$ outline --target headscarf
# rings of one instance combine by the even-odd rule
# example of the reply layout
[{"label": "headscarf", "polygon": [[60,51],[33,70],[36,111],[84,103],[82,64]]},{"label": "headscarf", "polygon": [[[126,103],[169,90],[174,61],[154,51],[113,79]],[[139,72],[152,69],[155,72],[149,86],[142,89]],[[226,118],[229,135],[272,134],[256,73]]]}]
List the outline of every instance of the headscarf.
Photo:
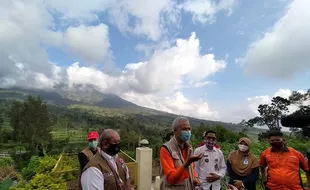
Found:
[{"label": "headscarf", "polygon": [[[252,154],[250,150],[251,146],[251,140],[245,137],[239,139],[239,144],[242,142],[244,142],[249,148],[247,152],[241,152],[240,150],[236,150],[230,153],[230,154],[228,157],[228,161],[230,162],[232,169],[237,175],[242,176],[247,176],[251,174],[253,169],[259,167],[259,162],[256,156]],[[248,164],[244,164],[244,160],[247,158],[248,160]]]}]

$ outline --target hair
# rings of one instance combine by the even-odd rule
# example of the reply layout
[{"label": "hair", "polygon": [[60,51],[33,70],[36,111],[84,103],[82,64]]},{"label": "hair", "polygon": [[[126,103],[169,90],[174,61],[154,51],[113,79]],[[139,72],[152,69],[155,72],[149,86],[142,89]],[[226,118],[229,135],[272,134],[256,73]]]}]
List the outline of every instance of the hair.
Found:
[{"label": "hair", "polygon": [[179,117],[175,118],[173,122],[172,123],[172,130],[173,132],[177,131],[178,127],[179,127],[181,122],[184,122],[189,121],[188,118],[184,117],[180,116],[182,117]]},{"label": "hair", "polygon": [[116,133],[117,133],[115,130],[111,129],[105,129],[101,134],[99,140],[99,144],[101,149],[103,141],[110,141],[112,139],[111,134]]},{"label": "hair", "polygon": [[267,138],[273,137],[271,136],[276,136],[283,137],[283,133],[281,131],[273,130],[274,131],[270,131],[267,136],[269,137]]},{"label": "hair", "polygon": [[212,130],[209,130],[204,133],[204,137],[208,135],[206,134],[212,133],[216,135],[216,132]]}]

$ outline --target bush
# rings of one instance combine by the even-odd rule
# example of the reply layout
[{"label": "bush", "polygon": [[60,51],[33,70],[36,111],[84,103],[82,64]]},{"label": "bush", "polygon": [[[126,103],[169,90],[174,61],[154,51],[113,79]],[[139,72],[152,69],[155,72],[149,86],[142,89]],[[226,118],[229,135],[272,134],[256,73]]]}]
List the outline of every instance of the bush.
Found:
[{"label": "bush", "polygon": [[34,178],[30,181],[30,183],[25,186],[25,190],[41,189],[56,190],[66,190],[68,189],[67,184],[62,178],[52,176],[48,174],[36,174]]},{"label": "bush", "polygon": [[11,157],[6,157],[4,158],[0,158],[0,168],[11,166],[13,165],[14,161]]},{"label": "bush", "polygon": [[37,168],[40,164],[40,158],[37,156],[32,156],[30,160],[28,165],[26,166],[28,167],[23,168],[21,171],[21,173],[22,175],[25,180],[30,180],[36,173]]},{"label": "bush", "polygon": [[31,157],[30,161],[26,168],[23,168],[22,171],[22,175],[25,180],[29,180],[37,173],[46,173],[51,171],[55,165],[57,161],[54,157],[48,156],[47,155],[41,158],[37,156],[35,156]]}]

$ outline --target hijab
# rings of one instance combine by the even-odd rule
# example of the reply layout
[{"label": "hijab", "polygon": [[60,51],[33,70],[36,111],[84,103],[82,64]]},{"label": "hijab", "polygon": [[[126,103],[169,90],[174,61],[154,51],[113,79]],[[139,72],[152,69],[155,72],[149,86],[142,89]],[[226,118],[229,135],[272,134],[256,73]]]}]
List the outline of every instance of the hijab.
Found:
[{"label": "hijab", "polygon": [[[249,147],[248,151],[244,152],[239,151],[241,150],[236,150],[230,153],[230,154],[228,157],[228,161],[230,162],[232,169],[237,175],[242,176],[247,176],[251,174],[253,169],[259,167],[259,162],[256,156],[252,154],[250,150],[251,148],[251,140],[245,137],[239,139],[239,145],[242,141],[243,142]],[[248,160],[247,163],[247,165],[245,161],[246,159]]]}]

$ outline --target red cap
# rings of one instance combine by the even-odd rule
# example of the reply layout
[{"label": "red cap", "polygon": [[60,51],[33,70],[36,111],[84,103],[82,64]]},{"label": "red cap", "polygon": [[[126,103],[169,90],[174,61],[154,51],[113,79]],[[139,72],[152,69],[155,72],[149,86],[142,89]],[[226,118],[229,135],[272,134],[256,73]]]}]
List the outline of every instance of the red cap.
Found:
[{"label": "red cap", "polygon": [[95,131],[91,131],[88,135],[87,140],[94,139],[95,139],[99,138],[99,134]]}]

